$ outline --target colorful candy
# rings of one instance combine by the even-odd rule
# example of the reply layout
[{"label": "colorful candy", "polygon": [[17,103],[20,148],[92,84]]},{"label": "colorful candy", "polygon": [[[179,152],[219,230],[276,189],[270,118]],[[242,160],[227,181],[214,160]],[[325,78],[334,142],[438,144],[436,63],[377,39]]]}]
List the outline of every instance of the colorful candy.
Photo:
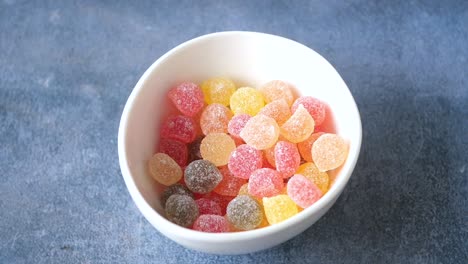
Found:
[{"label": "colorful candy", "polygon": [[262,220],[262,208],[254,199],[247,195],[240,195],[235,198],[228,204],[227,209],[227,218],[232,225],[236,228],[242,230],[250,230],[255,228],[261,224]]},{"label": "colorful candy", "polygon": [[275,164],[277,171],[281,173],[284,178],[288,178],[292,176],[299,166],[301,160],[299,152],[295,144],[285,141],[279,141],[275,146],[274,150],[274,154]]},{"label": "colorful candy", "polygon": [[312,148],[313,144],[318,138],[319,137],[325,133],[322,132],[317,132],[319,133],[315,133],[311,134],[309,138],[308,138],[304,141],[298,143],[297,146],[300,153],[300,154],[305,161],[312,162]]},{"label": "colorful candy", "polygon": [[249,145],[259,150],[263,150],[271,147],[275,144],[278,139],[279,135],[279,128],[276,122],[273,118],[263,115],[258,115],[253,117],[248,121],[243,129],[240,134],[241,138]]},{"label": "colorful candy", "polygon": [[220,171],[223,176],[223,178],[213,191],[219,194],[229,196],[235,196],[238,194],[240,187],[246,183],[247,183],[247,180],[236,177],[232,174],[230,170],[227,166],[222,166],[224,167],[219,168]]},{"label": "colorful candy", "polygon": [[236,114],[247,114],[253,116],[257,114],[261,109],[264,105],[264,100],[262,94],[257,90],[253,88],[249,87],[242,87],[232,94],[230,101],[230,106],[232,111]]},{"label": "colorful candy", "polygon": [[293,113],[298,109],[299,105],[303,105],[303,107],[307,110],[314,120],[315,121],[315,125],[318,126],[322,124],[325,119],[326,115],[326,108],[324,103],[317,99],[313,97],[309,96],[304,96],[296,99],[291,108],[291,110]]},{"label": "colorful candy", "polygon": [[161,131],[161,136],[164,138],[178,140],[184,143],[190,143],[195,139],[196,135],[196,123],[192,118],[185,116],[179,115],[169,117],[163,124]]},{"label": "colorful candy", "polygon": [[238,114],[240,115],[236,115],[229,121],[228,126],[228,131],[231,136],[238,138],[240,138],[240,133],[245,126],[248,121],[251,117],[249,115],[245,114]]},{"label": "colorful candy", "polygon": [[211,104],[206,107],[203,111],[200,118],[200,126],[202,131],[204,135],[208,135],[210,133],[228,133],[228,124],[231,119],[233,115],[230,109],[223,105],[214,103],[216,104]]},{"label": "colorful candy", "polygon": [[344,139],[339,136],[335,134],[324,134],[317,139],[313,145],[312,150],[312,157],[315,164],[320,171],[326,171],[331,170],[337,168],[343,164],[346,159],[348,152],[348,146]]},{"label": "colorful candy", "polygon": [[166,216],[168,220],[176,224],[184,227],[188,227],[192,225],[199,215],[198,207],[194,200],[190,196],[184,195],[174,194],[169,197],[166,202],[165,206],[165,210]]},{"label": "colorful candy", "polygon": [[319,171],[315,164],[311,162],[307,162],[299,166],[298,170],[297,170],[296,174],[300,174],[304,176],[313,182],[321,191],[322,195],[326,193],[328,191],[329,185],[329,177],[327,173]]},{"label": "colorful candy", "polygon": [[239,146],[231,153],[228,164],[228,168],[233,175],[239,178],[245,179],[249,179],[252,172],[262,167],[263,161],[262,152],[247,144],[243,144]]},{"label": "colorful candy", "polygon": [[281,135],[285,137],[289,141],[293,143],[298,143],[307,139],[311,135],[314,130],[314,121],[312,117],[301,104],[293,114],[281,127]]},{"label": "colorful candy", "polygon": [[185,169],[184,181],[187,186],[192,192],[204,194],[212,191],[219,183],[222,179],[222,175],[218,169],[214,164],[209,161],[205,160],[195,160],[188,165]]},{"label": "colorful candy", "polygon": [[270,225],[276,224],[285,220],[293,216],[298,213],[297,207],[293,200],[287,195],[279,195],[272,197],[263,197],[263,204],[266,217]]},{"label": "colorful candy", "polygon": [[171,185],[164,189],[163,193],[161,196],[161,203],[164,207],[167,200],[170,196],[174,194],[187,195],[193,198],[194,197],[192,192],[185,186],[179,183],[174,183],[176,184]]},{"label": "colorful candy", "polygon": [[210,199],[206,198],[200,198],[194,201],[197,205],[199,210],[199,214],[201,215],[205,214],[218,215],[222,215],[222,211],[220,205],[216,202]]},{"label": "colorful candy", "polygon": [[279,99],[281,100],[276,100],[269,103],[262,108],[259,113],[270,117],[274,119],[280,125],[284,124],[290,117],[291,115],[291,111],[285,99]]},{"label": "colorful candy", "polygon": [[236,89],[235,85],[231,80],[223,78],[213,78],[203,82],[201,85],[205,100],[207,104],[211,104],[216,103],[221,104],[225,106],[228,106],[230,102],[230,98]]},{"label": "colorful candy", "polygon": [[274,101],[277,100],[284,99],[287,103],[289,107],[292,104],[294,100],[293,89],[291,85],[283,81],[278,80],[274,80],[267,83],[262,86],[259,90],[262,94],[264,98],[265,102],[269,103]]},{"label": "colorful candy", "polygon": [[206,136],[202,141],[200,147],[200,152],[203,159],[210,161],[217,166],[222,166],[228,163],[231,152],[235,150],[236,146],[234,140],[228,135],[224,133],[211,133]]},{"label": "colorful candy", "polygon": [[162,153],[155,153],[149,161],[148,164],[149,171],[151,175],[155,180],[164,185],[168,186],[177,183],[182,177],[182,169],[171,157],[166,154]]},{"label": "colorful candy", "polygon": [[187,145],[179,141],[175,140],[168,139],[162,138],[159,144],[159,152],[164,153],[168,155],[177,162],[178,165],[182,167],[183,166],[187,165],[188,155],[188,150]]},{"label": "colorful candy", "polygon": [[187,116],[193,117],[203,108],[204,104],[204,98],[202,90],[196,84],[189,82],[183,82],[176,86],[171,89],[168,94],[169,98],[180,112]]},{"label": "colorful candy", "polygon": [[318,187],[311,181],[302,175],[296,174],[290,178],[287,184],[287,194],[296,204],[302,208],[306,208],[315,203],[322,195],[322,193]]},{"label": "colorful candy", "polygon": [[218,233],[229,232],[230,230],[230,226],[227,220],[222,216],[218,215],[206,214],[201,214],[195,221],[193,225],[193,229],[199,231],[213,233]]},{"label": "colorful candy", "polygon": [[275,170],[266,168],[262,168],[255,171],[251,174],[248,184],[248,190],[249,194],[260,198],[265,197],[269,197],[274,196],[280,193],[284,186],[283,179],[281,174]]}]

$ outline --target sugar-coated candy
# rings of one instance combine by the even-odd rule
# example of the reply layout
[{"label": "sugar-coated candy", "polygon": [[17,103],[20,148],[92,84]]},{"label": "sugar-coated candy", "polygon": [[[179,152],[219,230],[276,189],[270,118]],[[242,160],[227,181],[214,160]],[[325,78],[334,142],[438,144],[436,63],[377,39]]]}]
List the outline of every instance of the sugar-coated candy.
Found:
[{"label": "sugar-coated candy", "polygon": [[231,136],[238,138],[240,138],[240,133],[245,126],[248,121],[251,117],[249,115],[245,114],[238,114],[240,115],[236,115],[229,121],[228,126],[228,131]]},{"label": "sugar-coated candy", "polygon": [[253,88],[249,87],[242,87],[235,91],[232,95],[230,99],[230,107],[234,114],[247,114],[253,116],[257,114],[261,109],[264,105],[264,100],[262,94],[257,90]]},{"label": "sugar-coated candy", "polygon": [[266,149],[262,152],[264,152],[264,156],[268,163],[270,165],[274,168],[276,168],[275,155],[275,150],[274,152],[275,146],[272,147],[267,149]]},{"label": "sugar-coated candy", "polygon": [[287,195],[279,195],[272,197],[263,197],[263,204],[266,217],[270,225],[276,224],[285,220],[293,216],[298,213],[298,209],[296,205],[292,199]]},{"label": "sugar-coated candy", "polygon": [[227,206],[229,203],[235,196],[231,196],[221,195],[215,192],[211,192],[201,196],[204,198],[206,198],[215,201],[221,208],[221,214],[224,215],[226,214],[226,210]]},{"label": "sugar-coated candy", "polygon": [[310,162],[307,162],[301,165],[300,165],[296,173],[296,174],[300,174],[304,176],[313,182],[321,191],[322,195],[326,193],[328,191],[329,185],[329,176],[326,172],[322,172],[318,169],[314,163]]},{"label": "sugar-coated candy", "polygon": [[274,196],[280,193],[284,186],[283,179],[282,175],[278,171],[271,169],[266,168],[262,168],[257,170],[252,173],[249,179],[248,186],[248,190],[249,194],[258,197],[269,197]]},{"label": "sugar-coated candy", "polygon": [[264,84],[259,90],[262,94],[264,98],[267,103],[277,100],[283,99],[285,99],[289,107],[292,104],[294,100],[293,89],[291,85],[283,81],[279,80],[274,80]]},{"label": "sugar-coated candy", "polygon": [[236,146],[234,140],[228,135],[224,133],[211,133],[206,136],[202,141],[200,147],[201,156],[206,160],[210,161],[217,166],[222,166],[228,163],[231,152],[235,150]]},{"label": "sugar-coated candy", "polygon": [[212,191],[219,183],[222,179],[222,175],[216,166],[211,162],[207,160],[195,160],[190,163],[185,169],[184,181],[187,186],[192,192],[199,193],[207,193]]},{"label": "sugar-coated candy", "polygon": [[195,201],[198,207],[200,216],[201,215],[203,214],[222,215],[222,211],[220,205],[216,202],[210,199],[201,197],[203,198],[196,199]]},{"label": "sugar-coated candy", "polygon": [[172,88],[168,93],[169,98],[180,112],[187,116],[193,117],[203,108],[204,104],[204,96],[202,91],[199,86],[194,83],[188,82],[184,82],[179,84]]},{"label": "sugar-coated candy", "polygon": [[258,115],[253,117],[248,121],[243,129],[240,134],[241,138],[249,145],[259,150],[263,150],[271,147],[275,144],[278,139],[279,135],[279,126],[273,118],[263,115]]},{"label": "sugar-coated candy", "polygon": [[191,161],[195,160],[202,159],[201,152],[200,154],[200,149],[201,141],[202,141],[204,137],[202,136],[197,138],[192,142],[190,143],[188,148],[189,154],[189,160]]},{"label": "sugar-coated candy", "polygon": [[311,181],[302,175],[296,174],[290,178],[287,184],[287,194],[298,206],[302,208],[306,208],[313,204],[320,198],[322,194],[319,188]]},{"label": "sugar-coated candy", "polygon": [[230,202],[227,207],[227,217],[230,223],[236,228],[242,230],[250,230],[255,228],[261,224],[262,220],[262,208],[254,199],[247,195],[239,195]]},{"label": "sugar-coated candy", "polygon": [[193,198],[193,194],[187,187],[182,184],[178,183],[174,183],[176,184],[171,185],[164,189],[164,190],[161,196],[161,203],[164,207],[165,205],[167,200],[170,196],[174,194],[187,195]]},{"label": "sugar-coated candy", "polygon": [[310,96],[303,96],[296,99],[291,108],[291,111],[294,113],[300,105],[303,105],[315,121],[315,125],[318,126],[322,124],[325,119],[326,113],[326,107],[324,103],[318,99],[315,98]]},{"label": "sugar-coated candy", "polygon": [[159,152],[164,153],[168,155],[178,163],[181,167],[186,165],[187,164],[188,154],[188,149],[186,144],[177,140],[162,138],[159,144]]},{"label": "sugar-coated candy", "polygon": [[162,153],[155,153],[151,158],[148,163],[149,172],[154,179],[160,183],[167,186],[177,183],[182,177],[182,169],[171,157],[166,154]]},{"label": "sugar-coated candy", "polygon": [[234,83],[230,80],[225,78],[214,78],[204,81],[201,85],[205,100],[207,104],[211,104],[216,103],[221,104],[225,106],[228,106],[230,102],[230,98],[235,91],[236,87]]},{"label": "sugar-coated candy", "polygon": [[314,120],[305,108],[301,104],[293,114],[281,127],[281,134],[289,141],[293,143],[298,143],[307,139],[311,135],[314,130]]},{"label": "sugar-coated candy", "polygon": [[288,178],[292,176],[299,166],[301,161],[299,152],[297,148],[296,144],[291,143],[286,141],[278,141],[275,146],[274,151],[275,163],[277,171],[281,173],[284,178]]},{"label": "sugar-coated candy", "polygon": [[227,166],[224,166],[219,168],[220,171],[223,176],[222,180],[216,187],[213,191],[219,194],[223,195],[232,196],[236,196],[241,186],[248,182],[247,181],[247,180],[236,177],[231,172]]},{"label": "sugar-coated candy", "polygon": [[300,154],[304,160],[308,162],[312,162],[312,148],[313,144],[318,138],[319,137],[325,133],[322,132],[319,132],[311,134],[305,141],[303,141],[298,143],[297,146]]},{"label": "sugar-coated candy", "polygon": [[230,226],[228,222],[223,216],[210,214],[201,214],[195,221],[193,225],[193,229],[198,231],[214,233],[218,233],[229,232],[230,230]]},{"label": "sugar-coated candy", "polygon": [[326,171],[331,170],[337,168],[343,164],[346,159],[348,152],[348,146],[345,140],[341,137],[335,134],[324,134],[317,139],[313,145],[312,150],[312,157],[315,164],[320,171]]},{"label": "sugar-coated candy", "polygon": [[284,124],[290,117],[291,116],[291,112],[290,108],[285,99],[279,99],[281,100],[276,100],[269,103],[262,108],[259,113],[270,117],[274,119],[280,125]]},{"label": "sugar-coated candy", "polygon": [[200,126],[202,131],[204,135],[208,135],[210,133],[228,133],[228,124],[231,119],[233,115],[230,109],[223,105],[219,104],[209,104],[203,111],[200,118]]},{"label": "sugar-coated candy", "polygon": [[194,200],[189,195],[184,195],[174,194],[169,197],[166,202],[165,209],[166,216],[168,220],[174,223],[184,227],[190,227],[198,217],[199,215],[198,207]]},{"label": "sugar-coated candy", "polygon": [[196,125],[195,121],[191,118],[186,116],[180,115],[175,115],[177,116],[172,116],[166,119],[162,126],[161,133],[161,137],[171,139],[178,140],[184,143],[190,143],[195,139],[196,135]]},{"label": "sugar-coated candy", "polygon": [[239,178],[245,179],[249,179],[252,172],[262,167],[263,161],[262,152],[247,144],[243,144],[239,146],[231,153],[228,164],[228,168],[233,175]]}]

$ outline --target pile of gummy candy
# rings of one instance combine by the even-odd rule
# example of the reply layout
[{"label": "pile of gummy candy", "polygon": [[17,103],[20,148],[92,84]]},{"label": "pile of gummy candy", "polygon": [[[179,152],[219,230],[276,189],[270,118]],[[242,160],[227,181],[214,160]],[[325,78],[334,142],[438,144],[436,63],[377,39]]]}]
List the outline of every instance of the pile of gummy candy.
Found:
[{"label": "pile of gummy candy", "polygon": [[249,87],[237,88],[231,80],[223,78],[213,78],[202,83],[201,87],[194,83],[184,82],[172,87],[168,93],[169,100],[177,109],[178,113],[167,117],[161,125],[158,152],[148,161],[149,172],[156,181],[166,186],[161,198],[167,219],[181,226],[204,232],[228,232],[250,230],[276,224],[289,218],[318,201],[328,191],[330,178],[327,172],[343,165],[348,153],[348,146],[345,140],[336,134],[320,131],[320,126],[329,118],[325,103],[311,96],[295,96],[294,89],[290,84],[279,80],[271,81],[256,89]]}]

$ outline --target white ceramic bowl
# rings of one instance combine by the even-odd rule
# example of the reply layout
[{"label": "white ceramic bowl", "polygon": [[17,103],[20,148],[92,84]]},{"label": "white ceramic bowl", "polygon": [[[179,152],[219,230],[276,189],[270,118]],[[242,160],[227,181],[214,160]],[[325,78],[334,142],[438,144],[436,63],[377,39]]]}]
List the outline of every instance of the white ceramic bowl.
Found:
[{"label": "white ceramic bowl", "polygon": [[[121,171],[130,194],[140,211],[157,230],[174,241],[186,247],[205,252],[219,254],[237,254],[248,253],[268,248],[284,242],[307,229],[329,210],[343,190],[349,179],[357,161],[361,144],[361,123],[359,113],[353,97],[342,79],[333,67],[320,55],[306,46],[285,38],[267,34],[251,32],[222,32],[202,36],[183,43],[168,52],[151,65],[139,80],[128,99],[121,118],[118,139],[118,148]],[[327,102],[332,110],[336,125],[336,132],[346,139],[350,145],[348,158],[342,168],[332,175],[333,180],[329,191],[317,202],[294,217],[275,225],[260,229],[242,232],[218,234],[200,232],[187,229],[174,224],[165,219],[159,197],[163,188],[148,175],[146,168],[148,159],[153,155],[154,145],[158,143],[160,119],[168,115],[167,104],[165,99],[167,90],[176,83],[182,81],[191,81],[199,83],[209,77],[224,76],[233,79],[238,86],[243,85],[258,87],[269,80],[280,79],[293,84],[301,95],[311,95]]]}]

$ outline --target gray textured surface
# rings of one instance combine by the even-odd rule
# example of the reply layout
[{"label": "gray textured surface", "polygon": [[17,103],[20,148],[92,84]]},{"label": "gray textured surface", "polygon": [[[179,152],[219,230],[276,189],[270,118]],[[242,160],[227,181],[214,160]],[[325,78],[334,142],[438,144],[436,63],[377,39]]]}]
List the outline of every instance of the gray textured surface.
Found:
[{"label": "gray textured surface", "polygon": [[[325,263],[467,263],[468,251],[468,1],[319,1],[276,2],[254,1],[197,1],[140,1],[136,3],[117,1],[32,1],[0,0],[0,263],[203,263],[279,263],[307,261]],[[322,54],[336,67],[352,91],[360,108],[363,122],[363,146],[360,160],[347,188],[334,207],[318,222],[301,235],[273,249],[244,256],[211,256],[187,250],[162,236],[143,218],[131,200],[120,174],[116,141],[119,118],[127,97],[144,70],[157,58],[174,46],[195,36],[222,30],[250,30],[277,34],[302,42]]]}]

